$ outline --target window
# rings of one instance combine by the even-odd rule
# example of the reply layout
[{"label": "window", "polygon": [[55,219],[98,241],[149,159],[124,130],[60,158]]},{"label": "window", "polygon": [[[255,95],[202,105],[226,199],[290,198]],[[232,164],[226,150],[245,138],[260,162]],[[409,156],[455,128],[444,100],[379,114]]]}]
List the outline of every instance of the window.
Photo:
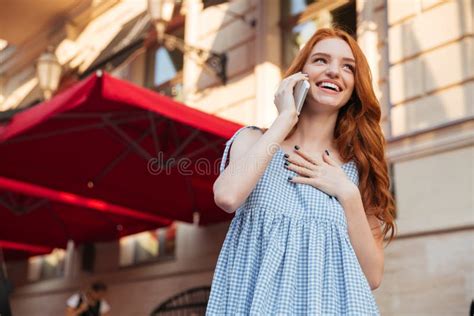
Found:
[{"label": "window", "polygon": [[167,227],[151,231],[144,232],[124,237],[120,239],[120,267],[129,266],[142,263],[165,259],[170,259],[174,258],[175,250],[175,242],[176,226],[174,223]]},{"label": "window", "polygon": [[54,249],[50,254],[38,256],[30,257],[28,261],[28,281],[37,281],[49,279],[63,276],[64,274],[65,254],[65,250],[61,249]]},{"label": "window", "polygon": [[204,0],[202,1],[204,6],[203,8],[205,9],[212,6],[218,5],[229,1],[227,0]]},{"label": "window", "polygon": [[[183,87],[182,80],[182,75],[184,56],[182,52],[178,49],[170,50],[163,46],[155,46],[147,51],[147,67],[148,71],[147,76],[147,85],[149,88],[178,100],[182,100],[182,91]],[[182,27],[175,29],[171,34],[184,40],[184,25]]]},{"label": "window", "polygon": [[285,0],[283,6],[284,11],[284,15],[288,16],[292,16],[303,13],[311,4],[318,2],[317,0]]},{"label": "window", "polygon": [[282,10],[283,46],[283,69],[288,68],[298,52],[312,35],[320,28],[335,25],[340,27],[355,37],[356,31],[356,9],[354,0],[283,0]]}]

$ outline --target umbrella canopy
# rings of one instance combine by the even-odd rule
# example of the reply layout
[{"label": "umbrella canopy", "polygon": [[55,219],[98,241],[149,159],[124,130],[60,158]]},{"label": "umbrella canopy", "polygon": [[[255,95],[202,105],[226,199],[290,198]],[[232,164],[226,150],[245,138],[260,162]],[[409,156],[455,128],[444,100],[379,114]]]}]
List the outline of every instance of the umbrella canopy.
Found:
[{"label": "umbrella canopy", "polygon": [[7,261],[18,260],[24,259],[31,256],[38,255],[48,254],[48,253],[52,252],[53,248],[42,246],[38,246],[30,244],[25,244],[16,242],[12,242],[7,240],[0,240],[0,264],[5,260]]},{"label": "umbrella canopy", "polygon": [[0,224],[0,246],[4,251],[6,259],[16,259],[31,255],[49,253],[54,248],[65,248],[69,239],[78,244],[88,242],[107,241],[117,239],[123,236],[155,228],[169,225],[172,221],[162,217],[126,208],[102,201],[83,197],[66,192],[58,191],[19,181],[0,177]]},{"label": "umbrella canopy", "polygon": [[[219,162],[225,141],[241,126],[186,106],[160,94],[112,77],[107,74],[95,74],[58,95],[52,99],[15,115],[8,125],[0,126],[0,176],[5,178],[102,201],[150,215],[156,215],[166,219],[193,222],[199,221],[201,225],[228,220],[231,216],[218,208],[213,201],[212,185],[218,173]],[[31,211],[36,225],[45,224],[45,218]],[[88,223],[94,226],[93,220],[89,218]],[[0,199],[5,198],[0,192]]]}]

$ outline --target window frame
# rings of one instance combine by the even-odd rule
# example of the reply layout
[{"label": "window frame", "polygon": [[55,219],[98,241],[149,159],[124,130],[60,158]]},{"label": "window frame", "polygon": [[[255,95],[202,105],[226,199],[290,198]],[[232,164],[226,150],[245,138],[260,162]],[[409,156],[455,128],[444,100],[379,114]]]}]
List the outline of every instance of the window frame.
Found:
[{"label": "window frame", "polygon": [[[283,4],[281,7],[279,27],[280,25],[282,43],[281,48],[281,52],[282,60],[281,58],[282,69],[286,69],[290,66],[291,62],[287,63],[289,59],[287,55],[287,49],[286,45],[290,42],[289,38],[291,35],[292,29],[297,26],[313,20],[318,17],[322,10],[327,10],[331,12],[335,10],[351,3],[355,4],[355,0],[322,0],[309,4],[302,12],[292,15],[284,13],[289,11],[289,3],[293,0],[283,0]],[[354,32],[353,36],[357,36]]]},{"label": "window frame", "polygon": [[[184,52],[182,53],[183,57],[183,69],[179,70],[173,78],[158,85],[155,85],[154,81],[155,77],[155,68],[156,54],[157,50],[164,46],[159,44],[156,39],[146,48],[145,55],[145,86],[150,89],[160,93],[163,93],[164,90],[169,89],[178,84],[183,82],[183,73],[185,56]],[[182,15],[176,15],[169,23],[166,28],[166,33],[172,35],[177,36],[176,33],[181,32],[183,41],[185,37],[185,17]],[[167,95],[174,98],[175,96]],[[152,33],[156,36],[155,32]]]},{"label": "window frame", "polygon": [[[137,261],[137,253],[136,244],[133,245],[132,254],[132,263],[123,265],[121,261],[122,250],[119,239],[119,256],[118,269],[127,269],[154,264],[167,262],[176,260],[176,240],[177,223],[175,222],[170,225],[165,227],[158,228],[152,231],[155,232],[157,233],[158,241],[158,255],[145,260]],[[160,249],[161,246],[157,230],[167,230],[163,233],[166,235],[171,228],[175,230],[174,232],[173,245],[172,253],[163,253]],[[167,247],[166,242],[163,244],[165,251]],[[150,231],[141,232],[141,233],[152,232]],[[131,236],[124,236],[125,238]]]},{"label": "window frame", "polygon": [[[27,277],[26,279],[29,284],[46,281],[53,280],[62,279],[65,277],[66,259],[67,255],[65,249],[55,248],[51,253],[47,254],[34,256],[28,259],[27,270]],[[62,252],[62,257],[59,261],[59,264],[55,266],[55,275],[45,275],[44,270],[45,272],[45,267],[48,256],[53,256],[55,251]],[[38,275],[33,278],[31,276],[31,270],[33,267],[33,265],[39,265],[39,271]],[[33,263],[32,260],[37,260],[40,262]]]}]

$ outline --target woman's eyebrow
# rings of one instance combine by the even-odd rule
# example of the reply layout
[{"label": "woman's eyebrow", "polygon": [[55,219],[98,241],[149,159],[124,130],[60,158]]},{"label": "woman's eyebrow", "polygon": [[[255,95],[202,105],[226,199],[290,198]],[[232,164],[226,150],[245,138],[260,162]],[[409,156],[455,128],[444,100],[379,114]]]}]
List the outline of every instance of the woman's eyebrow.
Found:
[{"label": "woman's eyebrow", "polygon": [[[331,57],[331,55],[324,53],[319,52],[312,54],[310,58],[312,58],[314,56],[319,55],[329,58]],[[345,57],[344,57],[341,59],[355,63],[355,60],[351,58]]]}]

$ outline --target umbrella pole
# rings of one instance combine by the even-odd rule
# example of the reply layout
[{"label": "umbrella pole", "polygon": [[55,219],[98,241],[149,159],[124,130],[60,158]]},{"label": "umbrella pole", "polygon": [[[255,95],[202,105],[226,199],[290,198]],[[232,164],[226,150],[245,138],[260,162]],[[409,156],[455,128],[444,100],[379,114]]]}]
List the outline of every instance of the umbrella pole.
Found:
[{"label": "umbrella pole", "polygon": [[1,248],[0,246],[0,315],[5,316],[12,316],[11,312],[9,300],[9,295],[10,289],[9,284],[7,279],[6,266],[4,259],[2,246]]},{"label": "umbrella pole", "polygon": [[73,277],[74,257],[75,246],[73,240],[69,239],[67,243],[66,253],[65,260],[65,267],[64,271],[65,278],[69,279]]}]

